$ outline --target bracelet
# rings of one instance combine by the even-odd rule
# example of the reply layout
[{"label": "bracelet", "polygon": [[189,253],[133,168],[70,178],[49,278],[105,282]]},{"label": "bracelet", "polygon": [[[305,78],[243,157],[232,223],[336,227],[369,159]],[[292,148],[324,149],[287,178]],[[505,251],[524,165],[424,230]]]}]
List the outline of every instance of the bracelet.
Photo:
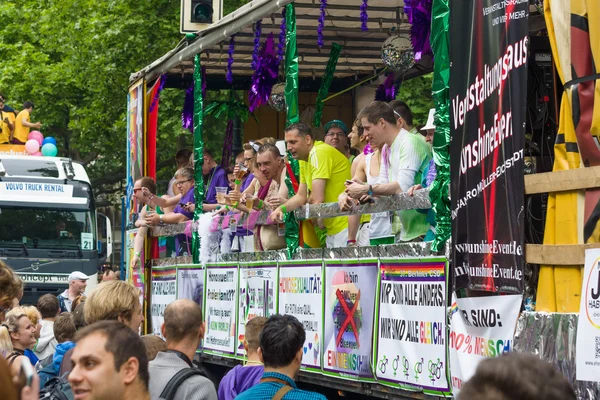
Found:
[{"label": "bracelet", "polygon": [[237,208],[239,204],[239,201],[237,201],[231,205],[235,208]]},{"label": "bracelet", "polygon": [[347,245],[354,245],[356,244],[356,240],[347,240]]},{"label": "bracelet", "polygon": [[163,216],[163,214],[160,214],[159,217],[159,221],[161,222],[159,222],[161,226],[164,225]]},{"label": "bracelet", "polygon": [[152,193],[151,196],[150,195],[149,200],[153,200],[155,197],[154,193],[153,195]]},{"label": "bracelet", "polygon": [[229,211],[230,209],[226,204],[224,207],[226,211]]},{"label": "bracelet", "polygon": [[136,257],[140,257],[141,256],[141,252],[134,252],[134,254]]},{"label": "bracelet", "polygon": [[259,200],[259,202],[257,206],[258,211],[259,210],[263,208],[263,201],[261,200]]},{"label": "bracelet", "polygon": [[285,205],[281,205],[280,207],[283,213],[285,214],[287,213],[287,209]]},{"label": "bracelet", "polygon": [[240,185],[241,183],[242,182],[238,179],[235,179],[234,183],[237,185]]}]

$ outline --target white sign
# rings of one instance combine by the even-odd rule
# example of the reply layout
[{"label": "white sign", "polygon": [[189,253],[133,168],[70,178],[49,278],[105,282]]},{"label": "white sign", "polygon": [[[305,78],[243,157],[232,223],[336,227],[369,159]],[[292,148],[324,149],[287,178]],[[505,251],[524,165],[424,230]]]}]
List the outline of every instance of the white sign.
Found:
[{"label": "white sign", "polygon": [[463,384],[473,376],[480,361],[487,357],[495,357],[507,352],[512,351],[515,329],[521,306],[522,295],[505,295],[503,296],[492,296],[456,299],[454,296],[451,311],[450,358],[450,369],[452,377],[452,390],[455,398]]},{"label": "white sign", "polygon": [[209,351],[212,350],[227,355],[235,355],[236,342],[236,319],[238,292],[238,270],[237,265],[229,264],[223,264],[223,266],[215,264],[208,264],[206,275],[205,306],[206,333],[204,340],[204,349]]},{"label": "white sign", "polygon": [[322,328],[323,314],[323,268],[321,262],[311,261],[304,261],[300,262],[280,262],[279,281],[279,313],[293,315],[303,324],[306,334],[306,339],[303,350],[302,366],[308,370],[321,369],[323,326]]},{"label": "white sign", "polygon": [[81,235],[81,249],[84,250],[92,250],[93,248],[93,234],[91,233],[82,232]]},{"label": "white sign", "polygon": [[268,317],[276,313],[276,297],[278,293],[277,286],[277,263],[259,262],[257,263],[241,264],[240,269],[238,329],[237,336],[238,340],[237,347],[237,355],[244,355],[244,350],[243,345],[246,323],[255,317]]},{"label": "white sign", "polygon": [[585,254],[585,263],[584,276],[581,293],[581,301],[578,322],[576,350],[576,379],[582,381],[600,381],[600,249],[588,249]]},{"label": "white sign", "polygon": [[177,299],[190,299],[197,303],[202,309],[203,301],[205,270],[197,266],[193,267],[192,266],[184,267],[178,266],[177,273],[177,292],[178,290]]},{"label": "white sign", "polygon": [[450,388],[446,373],[447,369],[446,350],[447,346],[446,319],[446,284],[445,275],[446,261],[442,259],[432,259],[432,261],[398,262],[381,260],[380,274],[381,278],[380,284],[376,358],[375,370],[377,379],[383,383],[399,385],[403,388],[433,392],[449,392]]},{"label": "white sign", "polygon": [[18,273],[19,277],[26,283],[61,284],[68,285],[68,274],[61,274],[39,273]]},{"label": "white sign", "polygon": [[73,193],[73,186],[71,185],[47,183],[21,182],[0,182],[0,198],[4,198],[4,196],[13,197],[17,196],[20,197],[28,196],[49,197],[47,196],[56,197],[72,197]]},{"label": "white sign", "polygon": [[172,267],[166,267],[168,268],[152,269],[152,286],[151,309],[151,314],[153,334],[159,336],[164,339],[161,333],[161,327],[164,321],[164,312],[166,307],[172,302],[176,300],[177,291],[176,288],[176,270]]}]

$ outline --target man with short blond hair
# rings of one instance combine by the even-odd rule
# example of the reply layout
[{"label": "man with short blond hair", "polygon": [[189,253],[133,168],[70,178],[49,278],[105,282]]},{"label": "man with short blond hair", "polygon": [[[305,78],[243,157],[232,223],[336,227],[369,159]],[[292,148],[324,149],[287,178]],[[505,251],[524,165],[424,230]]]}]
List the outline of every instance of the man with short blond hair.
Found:
[{"label": "man with short blond hair", "polygon": [[139,298],[140,294],[139,289],[129,283],[122,281],[110,281],[101,284],[93,290],[86,300],[84,308],[84,314],[87,325],[102,320],[117,320],[130,327],[133,331],[138,332],[141,324],[144,319]]}]

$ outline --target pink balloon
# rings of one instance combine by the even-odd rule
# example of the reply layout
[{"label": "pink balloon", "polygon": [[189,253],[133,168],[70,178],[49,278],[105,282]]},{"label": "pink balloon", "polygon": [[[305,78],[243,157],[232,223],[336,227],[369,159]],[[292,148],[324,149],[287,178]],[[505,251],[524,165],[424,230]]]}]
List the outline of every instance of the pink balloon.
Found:
[{"label": "pink balloon", "polygon": [[40,143],[35,139],[32,138],[27,141],[25,145],[25,148],[28,153],[31,154],[38,152],[40,147]]},{"label": "pink balloon", "polygon": [[42,156],[42,153],[38,151],[32,154],[30,155],[35,156]]},{"label": "pink balloon", "polygon": [[40,147],[42,143],[44,139],[44,138],[42,133],[36,130],[32,131],[31,131],[28,136],[28,139],[34,139],[39,143]]}]

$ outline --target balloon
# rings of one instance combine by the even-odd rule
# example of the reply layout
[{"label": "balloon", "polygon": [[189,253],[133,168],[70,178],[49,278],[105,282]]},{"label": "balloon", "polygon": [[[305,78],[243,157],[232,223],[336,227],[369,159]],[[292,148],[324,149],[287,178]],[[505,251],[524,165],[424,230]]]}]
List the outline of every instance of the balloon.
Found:
[{"label": "balloon", "polygon": [[32,154],[38,152],[40,147],[40,143],[35,139],[30,139],[26,142],[25,147],[26,151],[30,154]]},{"label": "balloon", "polygon": [[57,144],[56,139],[50,136],[43,139],[42,146],[48,143],[50,143],[56,146]]},{"label": "balloon", "polygon": [[41,146],[44,139],[43,135],[41,132],[37,131],[31,131],[28,136],[28,139],[35,139],[39,144]]},{"label": "balloon", "polygon": [[41,151],[43,156],[48,156],[52,157],[56,156],[58,152],[57,148],[54,144],[50,143],[46,143],[48,144],[43,145]]},{"label": "balloon", "polygon": [[30,155],[35,156],[42,156],[42,153],[38,151],[32,154]]}]

